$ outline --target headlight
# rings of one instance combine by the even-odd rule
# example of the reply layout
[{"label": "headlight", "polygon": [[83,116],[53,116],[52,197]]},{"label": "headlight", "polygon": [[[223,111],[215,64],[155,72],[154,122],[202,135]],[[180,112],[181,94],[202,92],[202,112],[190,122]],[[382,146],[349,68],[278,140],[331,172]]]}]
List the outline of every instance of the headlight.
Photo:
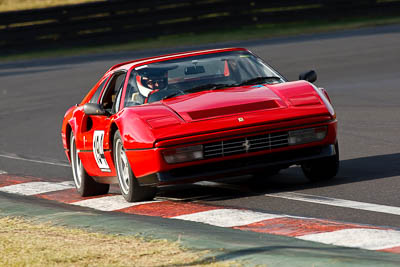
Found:
[{"label": "headlight", "polygon": [[313,84],[311,82],[311,84],[316,92],[317,92],[323,101],[329,112],[332,116],[332,117],[336,118],[336,114],[332,105],[329,99],[326,97],[324,92],[323,92],[317,87]]},{"label": "headlight", "polygon": [[203,146],[201,145],[195,145],[197,146],[192,146],[173,149],[167,150],[162,152],[164,158],[166,162],[170,164],[175,163],[179,163],[203,159]]},{"label": "headlight", "polygon": [[180,122],[176,117],[168,116],[163,116],[165,117],[161,117],[147,120],[147,123],[154,129],[168,127],[180,124]]},{"label": "headlight", "polygon": [[327,131],[327,126],[326,126],[321,127],[304,129],[299,130],[289,131],[289,135],[288,140],[289,145],[295,145],[308,143],[322,140],[326,137]]}]

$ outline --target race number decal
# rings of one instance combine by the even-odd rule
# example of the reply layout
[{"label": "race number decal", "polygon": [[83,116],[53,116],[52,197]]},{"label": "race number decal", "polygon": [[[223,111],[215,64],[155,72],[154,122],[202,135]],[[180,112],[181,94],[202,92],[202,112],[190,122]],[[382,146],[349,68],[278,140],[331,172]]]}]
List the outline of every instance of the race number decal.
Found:
[{"label": "race number decal", "polygon": [[101,171],[106,172],[110,172],[110,169],[104,154],[103,146],[104,138],[104,131],[94,131],[93,142],[93,151],[96,162]]}]

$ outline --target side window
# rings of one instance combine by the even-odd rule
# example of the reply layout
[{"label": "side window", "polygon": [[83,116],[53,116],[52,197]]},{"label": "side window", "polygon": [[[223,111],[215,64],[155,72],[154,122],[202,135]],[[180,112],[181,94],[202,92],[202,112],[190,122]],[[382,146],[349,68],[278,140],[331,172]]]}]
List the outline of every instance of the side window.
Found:
[{"label": "side window", "polygon": [[109,78],[105,78],[103,82],[100,84],[96,90],[95,94],[92,97],[89,102],[90,103],[97,103],[101,92],[105,84],[108,79]]},{"label": "side window", "polygon": [[115,104],[118,92],[123,89],[126,73],[124,72],[121,72],[114,74],[107,86],[106,91],[105,89],[100,103],[102,104],[103,108],[109,111],[110,112],[112,112],[116,109],[113,109],[114,105]]}]

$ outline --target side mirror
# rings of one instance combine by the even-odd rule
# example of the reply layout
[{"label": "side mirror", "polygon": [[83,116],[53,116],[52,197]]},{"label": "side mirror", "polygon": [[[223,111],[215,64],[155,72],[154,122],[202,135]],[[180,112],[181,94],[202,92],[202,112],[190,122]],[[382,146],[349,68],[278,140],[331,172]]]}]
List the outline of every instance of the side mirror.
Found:
[{"label": "side mirror", "polygon": [[102,107],[102,105],[95,103],[86,103],[83,107],[84,113],[87,115],[107,115],[107,114],[106,110]]},{"label": "side mirror", "polygon": [[299,75],[299,80],[305,80],[312,83],[316,81],[317,79],[317,75],[315,71],[313,70],[309,70],[311,71],[304,72]]}]

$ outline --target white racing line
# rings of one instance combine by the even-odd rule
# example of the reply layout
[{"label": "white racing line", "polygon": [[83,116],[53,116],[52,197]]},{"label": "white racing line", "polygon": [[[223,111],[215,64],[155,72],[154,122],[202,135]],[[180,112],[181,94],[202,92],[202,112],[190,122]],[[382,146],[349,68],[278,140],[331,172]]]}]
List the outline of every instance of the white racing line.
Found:
[{"label": "white racing line", "polygon": [[63,182],[56,183],[52,182],[33,182],[23,183],[6,186],[0,188],[0,191],[8,193],[11,193],[23,195],[34,195],[46,193],[56,191],[74,188],[75,187],[72,181],[65,181]]},{"label": "white racing line", "polygon": [[190,221],[199,222],[216,226],[223,227],[234,227],[246,225],[261,221],[285,217],[281,215],[250,211],[251,210],[225,209],[217,209],[213,210],[200,212],[184,215],[173,217],[175,219]]},{"label": "white racing line", "polygon": [[265,195],[269,197],[282,198],[292,200],[326,205],[333,206],[348,208],[360,210],[370,211],[396,215],[400,215],[400,207],[383,205],[355,201],[319,196],[305,194],[292,192],[286,192],[282,193],[267,194]]},{"label": "white racing line", "polygon": [[[29,159],[21,157],[16,155],[8,154],[0,154],[0,158],[4,158],[17,160],[30,162],[44,164],[57,166],[66,167],[70,167],[70,165],[66,163],[54,162],[45,161],[41,160]],[[0,171],[1,173],[1,169]]]},{"label": "white racing line", "polygon": [[351,247],[356,248],[361,248],[369,250],[381,250],[400,246],[400,232],[392,230],[368,229],[344,229],[337,231],[313,234],[306,235],[298,237],[300,239],[310,241],[318,242],[326,244],[333,244],[339,246]]},{"label": "white racing line", "polygon": [[126,201],[122,195],[117,195],[113,196],[108,196],[99,198],[89,199],[84,200],[72,203],[74,205],[82,206],[83,207],[87,207],[103,211],[111,211],[118,210],[134,206],[147,204],[152,203],[161,202],[159,201],[146,201],[131,203]]}]

